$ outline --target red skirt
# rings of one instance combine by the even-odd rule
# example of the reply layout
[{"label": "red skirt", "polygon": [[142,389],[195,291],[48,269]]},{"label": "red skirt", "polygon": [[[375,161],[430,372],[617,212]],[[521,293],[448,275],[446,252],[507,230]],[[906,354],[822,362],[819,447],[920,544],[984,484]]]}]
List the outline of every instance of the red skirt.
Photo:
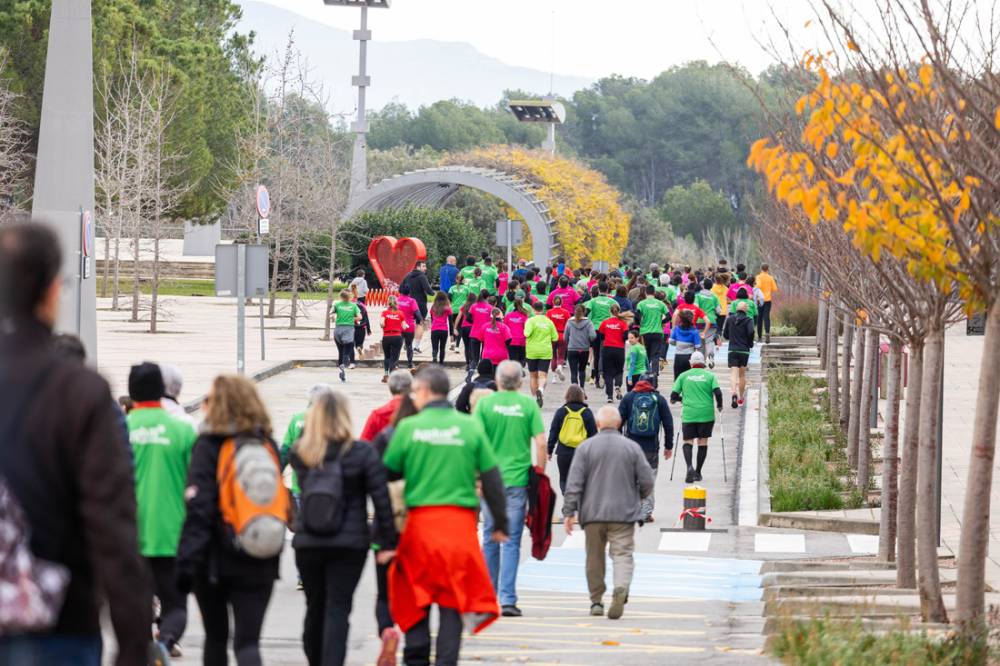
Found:
[{"label": "red skirt", "polygon": [[471,613],[485,614],[486,618],[472,629],[476,634],[499,617],[499,606],[477,538],[476,510],[451,506],[433,506],[410,509],[394,562],[389,571],[389,595],[391,614],[404,633],[423,620],[432,604],[457,610],[461,614]]}]

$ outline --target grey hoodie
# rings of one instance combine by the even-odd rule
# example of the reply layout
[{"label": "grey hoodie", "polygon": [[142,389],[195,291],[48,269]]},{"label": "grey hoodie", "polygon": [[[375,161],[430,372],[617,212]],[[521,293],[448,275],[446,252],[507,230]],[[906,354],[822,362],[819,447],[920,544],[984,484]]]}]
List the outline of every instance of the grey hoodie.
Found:
[{"label": "grey hoodie", "polygon": [[597,335],[592,322],[587,318],[577,321],[574,317],[567,322],[564,333],[564,336],[567,343],[567,350],[572,351],[577,351],[588,350],[592,341],[596,339]]}]

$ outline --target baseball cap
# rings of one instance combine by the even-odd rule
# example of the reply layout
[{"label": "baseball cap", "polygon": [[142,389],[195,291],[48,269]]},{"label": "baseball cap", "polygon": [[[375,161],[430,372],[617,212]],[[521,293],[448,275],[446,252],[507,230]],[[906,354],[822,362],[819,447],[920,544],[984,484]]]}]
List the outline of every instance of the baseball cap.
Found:
[{"label": "baseball cap", "polygon": [[696,351],[691,354],[689,362],[691,366],[700,365],[705,365],[705,360],[704,355],[700,352]]}]

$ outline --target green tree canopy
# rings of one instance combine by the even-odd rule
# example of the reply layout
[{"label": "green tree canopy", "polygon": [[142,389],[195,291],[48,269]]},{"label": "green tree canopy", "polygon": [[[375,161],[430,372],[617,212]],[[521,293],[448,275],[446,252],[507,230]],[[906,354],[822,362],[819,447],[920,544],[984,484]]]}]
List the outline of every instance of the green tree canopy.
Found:
[{"label": "green tree canopy", "polygon": [[735,227],[737,221],[730,199],[725,193],[715,190],[705,180],[697,180],[688,187],[677,185],[666,191],[659,209],[661,219],[668,222],[674,233],[680,237],[692,236],[696,241],[701,241],[707,231],[712,230],[718,232]]}]

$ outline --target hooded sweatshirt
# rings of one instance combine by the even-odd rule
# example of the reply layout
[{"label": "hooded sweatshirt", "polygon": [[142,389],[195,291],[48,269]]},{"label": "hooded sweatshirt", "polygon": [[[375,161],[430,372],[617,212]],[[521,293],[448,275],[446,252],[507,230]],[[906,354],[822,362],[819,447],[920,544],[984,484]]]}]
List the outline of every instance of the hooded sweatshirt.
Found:
[{"label": "hooded sweatshirt", "polygon": [[596,339],[596,330],[593,324],[590,320],[585,318],[579,321],[574,318],[567,322],[564,332],[564,336],[567,343],[567,350],[572,351],[578,351],[589,350],[592,341]]},{"label": "hooded sweatshirt", "polygon": [[666,399],[658,393],[651,383],[645,380],[640,380],[631,391],[625,395],[619,405],[619,413],[622,418],[622,433],[640,445],[643,451],[649,453],[654,453],[658,451],[659,441],[656,435],[649,437],[637,437],[628,432],[629,419],[637,395],[644,393],[651,393],[656,395],[660,425],[664,435],[664,445],[667,450],[673,450],[673,419]]}]

